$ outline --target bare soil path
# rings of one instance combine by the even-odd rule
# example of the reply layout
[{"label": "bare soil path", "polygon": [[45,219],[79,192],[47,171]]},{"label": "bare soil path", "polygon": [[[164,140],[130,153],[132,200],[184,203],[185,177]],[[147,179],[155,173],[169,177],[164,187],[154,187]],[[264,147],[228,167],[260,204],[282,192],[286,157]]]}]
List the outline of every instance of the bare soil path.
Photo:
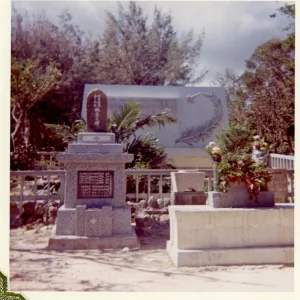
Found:
[{"label": "bare soil path", "polygon": [[244,266],[184,268],[176,268],[165,251],[167,237],[151,238],[140,238],[142,249],[138,251],[109,251],[89,250],[60,252],[47,250],[48,239],[55,228],[44,226],[37,234],[33,230],[25,231],[21,228],[10,230],[10,290],[23,292],[30,291],[85,291],[158,292],[259,292],[265,291],[274,292],[292,292],[294,288],[294,266],[272,265]]}]

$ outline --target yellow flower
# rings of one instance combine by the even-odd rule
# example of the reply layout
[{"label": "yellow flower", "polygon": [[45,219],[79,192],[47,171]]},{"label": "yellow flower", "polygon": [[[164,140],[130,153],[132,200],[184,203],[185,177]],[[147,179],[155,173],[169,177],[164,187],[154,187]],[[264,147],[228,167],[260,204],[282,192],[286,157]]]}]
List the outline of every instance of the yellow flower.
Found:
[{"label": "yellow flower", "polygon": [[212,155],[218,154],[222,153],[221,152],[220,148],[216,146],[214,147],[213,148],[211,153],[214,154]]}]

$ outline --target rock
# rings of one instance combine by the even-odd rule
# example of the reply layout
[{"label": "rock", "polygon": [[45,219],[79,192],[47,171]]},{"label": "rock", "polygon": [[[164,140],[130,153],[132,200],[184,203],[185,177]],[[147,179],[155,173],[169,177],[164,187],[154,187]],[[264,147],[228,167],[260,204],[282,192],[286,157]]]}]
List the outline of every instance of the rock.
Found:
[{"label": "rock", "polygon": [[59,205],[54,201],[49,201],[44,204],[44,207],[45,211],[43,215],[43,220],[44,224],[48,225],[49,224],[54,224],[56,219],[58,208]]},{"label": "rock", "polygon": [[42,180],[44,179],[40,178],[36,181],[36,185],[38,190],[46,188],[44,187],[47,186],[47,180]]},{"label": "rock", "polygon": [[142,213],[138,213],[135,217],[136,226],[142,228],[146,228],[150,227],[154,224],[154,220],[153,219],[150,215]]},{"label": "rock", "polygon": [[157,198],[157,203],[159,208],[162,209],[160,208],[164,208],[164,200],[159,198],[158,200]]},{"label": "rock", "polygon": [[154,208],[154,209],[159,207],[157,201],[154,197],[155,196],[150,196],[148,200],[148,206],[152,208]]},{"label": "rock", "polygon": [[183,191],[185,192],[195,192],[197,191],[193,188],[188,188]]},{"label": "rock", "polygon": [[31,224],[37,221],[37,216],[35,215],[31,215],[33,216],[30,216],[26,222],[27,224]]},{"label": "rock", "polygon": [[13,226],[11,225],[15,226],[14,223],[16,222],[18,215],[19,217],[20,211],[18,205],[16,202],[10,202],[10,225]]},{"label": "rock", "polygon": [[28,224],[23,227],[24,231],[31,230],[33,230],[35,228],[33,224]]},{"label": "rock", "polygon": [[48,224],[54,224],[56,219],[58,208],[57,206],[53,206],[53,205],[49,207],[48,210]]},{"label": "rock", "polygon": [[23,203],[23,206],[22,213],[30,215],[34,215],[35,213],[35,209],[36,203],[31,201]]},{"label": "rock", "polygon": [[22,222],[19,216],[20,212],[18,206],[19,205],[15,202],[10,202],[10,226],[12,227],[16,227],[22,224]]},{"label": "rock", "polygon": [[160,226],[161,229],[164,230],[169,230],[170,226],[169,217],[170,216],[162,215],[161,214],[159,222]]},{"label": "rock", "polygon": [[164,207],[168,207],[171,203],[171,198],[164,198]]},{"label": "rock", "polygon": [[145,200],[141,200],[139,203],[139,207],[142,208],[146,208],[147,206],[147,201]]},{"label": "rock", "polygon": [[139,205],[130,201],[125,202],[127,203],[131,210],[131,215],[133,215],[136,211],[139,206]]},{"label": "rock", "polygon": [[35,209],[35,213],[38,215],[43,215],[45,212],[44,204],[40,203],[37,203]]},{"label": "rock", "polygon": [[169,212],[167,207],[166,207],[162,209],[161,210],[161,214],[168,214]]}]

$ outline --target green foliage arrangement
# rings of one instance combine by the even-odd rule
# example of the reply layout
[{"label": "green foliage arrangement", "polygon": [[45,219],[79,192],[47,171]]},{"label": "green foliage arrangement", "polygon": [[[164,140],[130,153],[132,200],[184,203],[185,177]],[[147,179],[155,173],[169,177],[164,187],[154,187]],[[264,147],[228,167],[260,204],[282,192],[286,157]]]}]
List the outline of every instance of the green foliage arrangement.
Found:
[{"label": "green foliage arrangement", "polygon": [[216,139],[218,147],[220,148],[223,155],[223,160],[244,160],[247,156],[251,154],[252,150],[254,131],[249,129],[246,127],[239,125],[232,125],[222,130],[217,134]]},{"label": "green foliage arrangement", "polygon": [[234,183],[246,185],[250,198],[256,200],[261,189],[265,187],[267,183],[271,181],[271,176],[265,163],[256,162],[251,158],[251,154],[253,145],[253,132],[246,128],[239,126],[232,126],[222,130],[217,136],[217,144],[220,148],[222,153],[222,159],[218,167],[221,190],[226,191],[230,184]]},{"label": "green foliage arrangement", "polygon": [[219,175],[220,181],[226,184],[227,186],[233,183],[242,184],[244,183],[247,187],[248,192],[250,196],[250,199],[257,199],[260,189],[265,186],[271,180],[271,176],[265,164],[258,163],[254,161],[251,158],[247,157],[243,160],[238,161],[236,160],[224,160],[220,163],[219,168]]}]

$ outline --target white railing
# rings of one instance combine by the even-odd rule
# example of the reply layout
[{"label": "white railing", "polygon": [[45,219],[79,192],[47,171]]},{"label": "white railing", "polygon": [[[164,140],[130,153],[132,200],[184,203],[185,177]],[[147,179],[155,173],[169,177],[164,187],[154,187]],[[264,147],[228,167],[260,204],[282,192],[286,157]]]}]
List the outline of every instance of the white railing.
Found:
[{"label": "white railing", "polygon": [[[50,170],[45,171],[10,171],[11,180],[11,184],[16,186],[11,186],[11,190],[10,201],[20,201],[20,205],[22,205],[23,201],[31,200],[35,201],[40,200],[60,200],[61,205],[64,203],[65,177],[65,170]],[[150,196],[154,196],[157,198],[170,198],[170,189],[166,192],[163,191],[163,183],[167,183],[168,186],[171,187],[171,182],[170,173],[180,171],[177,169],[150,169],[148,170],[124,170],[127,178],[130,176],[134,183],[134,191],[128,192],[126,194],[127,198],[131,199],[135,199],[136,203],[140,199],[148,200]],[[291,202],[294,202],[294,170],[287,170],[288,184],[288,196]],[[206,177],[207,191],[213,191],[213,169],[199,169],[198,171],[206,173]],[[55,177],[57,181],[60,185],[58,194],[53,194],[51,191],[50,181],[51,177]],[[38,177],[43,179],[45,187],[42,194],[38,194],[37,183]],[[139,184],[143,178],[146,189],[139,191]],[[156,190],[153,188],[153,184],[151,180],[153,177],[157,177]],[[280,172],[286,170],[273,169],[273,172]],[[25,180],[29,175],[31,180]]]},{"label": "white railing", "polygon": [[294,170],[294,156],[289,155],[275,154],[270,154],[270,167],[273,169],[281,169]]},{"label": "white railing", "polygon": [[[179,172],[179,169],[149,169],[147,170],[125,170],[126,176],[134,176],[135,182],[135,194],[127,193],[127,197],[131,198],[135,198],[136,203],[140,198],[147,199],[152,195],[162,199],[163,198],[170,197],[170,193],[163,193],[163,179],[166,179],[171,187],[171,177],[170,172]],[[208,191],[212,191],[213,181],[213,169],[200,169],[197,171],[206,173],[206,178],[208,187]],[[159,177],[159,183],[158,181],[159,188],[158,193],[151,192],[151,177]],[[147,177],[147,193],[140,193],[139,189],[139,185],[141,177]]]},{"label": "white railing", "polygon": [[[17,185],[15,186],[11,186],[10,199],[12,201],[16,201],[20,202],[20,208],[22,205],[23,201],[52,200],[60,200],[61,205],[64,203],[65,177],[65,170],[49,170],[45,171],[10,171],[11,185]],[[171,183],[170,173],[180,171],[176,169],[151,169],[149,170],[125,170],[126,176],[133,176],[135,183],[135,192],[126,194],[127,197],[135,199],[137,201],[142,198],[147,200],[151,195],[162,198],[170,197],[170,192],[163,193],[163,181],[167,180],[170,187]],[[50,185],[51,177],[56,177],[56,181],[60,183],[59,192],[58,194],[52,194]],[[205,172],[209,191],[212,191],[212,184],[213,180],[212,175],[212,169],[198,170]],[[147,192],[142,194],[139,190],[139,185],[140,181],[143,177],[147,177]],[[45,188],[42,194],[38,194],[37,181],[39,177],[44,181]],[[152,177],[158,177],[158,191],[151,192],[153,186],[151,182]],[[30,179],[26,180],[26,177],[31,177]]]},{"label": "white railing", "polygon": [[[10,174],[11,183],[10,200],[13,201],[19,201],[20,207],[22,207],[23,201],[34,200],[32,201],[43,200],[59,200],[62,205],[64,203],[65,177],[65,170],[48,170],[46,171],[11,171]],[[58,184],[59,182],[59,193],[53,194],[50,187],[51,177],[55,177]],[[43,194],[39,195],[37,192],[37,180],[41,179],[46,189]],[[32,180],[26,180],[25,181],[26,177]],[[31,183],[33,178],[33,184]]]}]

